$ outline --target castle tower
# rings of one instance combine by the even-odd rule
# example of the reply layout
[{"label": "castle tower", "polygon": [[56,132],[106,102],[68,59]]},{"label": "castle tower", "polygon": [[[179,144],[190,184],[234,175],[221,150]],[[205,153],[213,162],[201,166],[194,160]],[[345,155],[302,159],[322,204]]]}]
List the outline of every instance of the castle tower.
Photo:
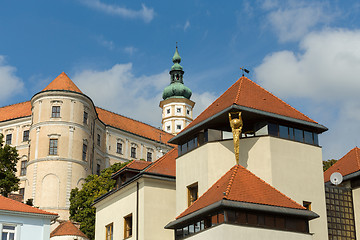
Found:
[{"label": "castle tower", "polygon": [[190,100],[192,93],[190,89],[184,85],[183,80],[184,71],[180,64],[181,58],[178,52],[177,46],[175,53],[172,59],[173,63],[174,63],[169,73],[171,82],[163,91],[163,100],[161,101],[159,106],[162,108],[162,129],[167,132],[175,135],[184,129],[193,119],[193,115],[192,111],[195,104],[196,103]]},{"label": "castle tower", "polygon": [[38,206],[42,209],[58,213],[61,219],[68,219],[69,215],[68,211],[70,204],[69,199],[71,189],[76,187],[80,188],[85,179],[92,171],[94,125],[97,114],[94,106],[90,98],[83,94],[64,72],[57,77],[47,87],[40,92],[34,95],[31,100],[32,114],[32,125],[30,129],[30,139],[29,160],[27,166],[27,178],[25,195],[25,199],[33,198],[34,202],[34,206]]}]

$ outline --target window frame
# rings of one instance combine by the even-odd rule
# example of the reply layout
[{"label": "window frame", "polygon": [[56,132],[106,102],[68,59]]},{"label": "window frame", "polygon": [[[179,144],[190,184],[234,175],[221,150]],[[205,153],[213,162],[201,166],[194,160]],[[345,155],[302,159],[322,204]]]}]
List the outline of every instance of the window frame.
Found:
[{"label": "window frame", "polygon": [[134,146],[131,146],[130,156],[131,158],[135,158],[136,160],[136,149],[138,149]]},{"label": "window frame", "polygon": [[87,155],[87,144],[85,143],[83,143],[82,154],[82,160],[85,161],[86,161]]},{"label": "window frame", "polygon": [[152,162],[152,152],[148,151],[147,154],[147,160],[148,162]]},{"label": "window frame", "polygon": [[5,144],[10,145],[12,144],[12,133],[8,134],[7,133],[5,140],[6,138],[5,143]]},{"label": "window frame", "polygon": [[97,134],[97,145],[100,146],[101,146],[101,138],[100,134]]},{"label": "window frame", "polygon": [[49,155],[54,156],[58,155],[58,139],[56,138],[50,138],[49,141]]},{"label": "window frame", "polygon": [[121,154],[122,154],[122,143],[121,142],[117,142],[117,144],[116,153]]},{"label": "window frame", "polygon": [[51,118],[60,118],[60,115],[61,107],[57,105],[56,106],[52,106]]},{"label": "window frame", "polygon": [[133,222],[132,213],[124,217],[124,239],[126,239],[132,237],[133,229]]},{"label": "window frame", "polygon": [[20,166],[21,164],[20,169],[20,176],[25,176],[26,174],[26,166],[27,160],[22,160]]},{"label": "window frame", "polygon": [[84,112],[83,117],[83,124],[86,124],[87,126],[88,122],[88,114],[85,110]]},{"label": "window frame", "polygon": [[[189,206],[195,202],[198,198],[199,197],[198,194],[198,182],[192,184],[188,186],[187,187],[187,196],[188,206]],[[195,190],[196,194],[196,197],[194,198],[193,194]]]},{"label": "window frame", "polygon": [[[11,233],[12,233],[14,237],[13,238],[13,239],[17,239],[17,233],[16,235],[17,229],[17,225],[11,224],[4,223],[6,224],[2,224],[1,239],[3,239],[3,234],[6,233],[7,237],[6,236],[6,240],[10,239],[9,237]],[[12,227],[15,229],[6,229],[6,227]]]},{"label": "window frame", "polygon": [[111,223],[105,226],[106,229],[105,232],[105,239],[108,240],[113,240],[113,223]]},{"label": "window frame", "polygon": [[24,130],[23,133],[23,142],[29,141],[29,130]]}]

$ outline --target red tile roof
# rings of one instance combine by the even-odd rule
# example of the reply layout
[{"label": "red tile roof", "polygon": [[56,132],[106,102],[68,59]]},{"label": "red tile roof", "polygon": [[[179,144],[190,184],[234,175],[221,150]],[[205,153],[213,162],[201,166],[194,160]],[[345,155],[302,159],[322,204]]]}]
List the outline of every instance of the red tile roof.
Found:
[{"label": "red tile roof", "polygon": [[240,165],[235,165],[222,177],[200,197],[176,218],[178,219],[212,204],[224,199],[234,201],[251,203],[274,206],[298,209],[307,209],[286,196],[264,181]]},{"label": "red tile roof", "polygon": [[114,175],[119,172],[124,170],[125,169],[133,169],[141,171],[142,170],[149,166],[149,165],[153,163],[152,162],[148,162],[143,160],[133,160],[125,166],[118,170],[117,172],[113,173],[113,175]]},{"label": "red tile roof", "polygon": [[98,107],[95,108],[98,114],[99,119],[107,125],[135,134],[150,139],[167,144],[167,142],[174,136],[172,135],[152,126],[136,120],[120,115]]},{"label": "red tile roof", "polygon": [[26,101],[28,102],[24,102],[7,106],[3,107],[0,108],[0,122],[3,121],[19,118],[24,117],[31,116],[31,105],[30,101]]},{"label": "red tile roof", "polygon": [[355,147],[328,169],[325,171],[324,176],[324,181],[326,182],[330,181],[330,178],[331,174],[335,172],[339,172],[344,176],[348,175],[355,172],[360,171],[360,149],[357,147]]},{"label": "red tile roof", "polygon": [[49,212],[30,206],[25,204],[11,199],[5,197],[1,195],[0,196],[0,210],[3,210],[17,212],[31,213],[47,215],[53,215],[54,217],[57,216],[57,215],[58,214]]},{"label": "red tile roof", "polygon": [[85,238],[87,238],[87,236],[82,232],[70,221],[67,221],[63,222],[56,228],[51,232],[50,237],[59,236],[79,236]]},{"label": "red tile roof", "polygon": [[145,172],[154,173],[172,176],[176,177],[176,159],[178,155],[178,151],[177,148],[175,148],[171,150],[166,154],[164,156],[160,158],[156,161],[149,167],[145,170]]},{"label": "red tile roof", "polygon": [[217,99],[206,109],[192,122],[184,129],[188,129],[218,113],[234,104],[236,105],[248,107],[254,109],[289,117],[302,120],[309,122],[316,123],[316,122],[294,108],[260,86],[254,82],[247,78],[243,76],[237,81]]},{"label": "red tile roof", "polygon": [[65,90],[75,92],[82,93],[80,90],[70,78],[63,72],[60,75],[54,79],[49,85],[42,90],[42,91],[53,90]]}]

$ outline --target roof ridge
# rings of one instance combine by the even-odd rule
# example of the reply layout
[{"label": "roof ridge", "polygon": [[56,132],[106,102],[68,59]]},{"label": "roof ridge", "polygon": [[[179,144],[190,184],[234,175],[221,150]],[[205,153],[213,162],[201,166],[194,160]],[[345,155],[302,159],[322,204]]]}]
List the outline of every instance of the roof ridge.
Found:
[{"label": "roof ridge", "polygon": [[255,82],[245,77],[243,78],[245,78],[249,80],[249,81],[262,89],[266,91],[271,95],[277,99],[291,108],[297,112],[304,116],[310,120],[311,120],[316,123],[319,123],[309,117],[305,114],[299,111],[293,107],[292,106],[281,99],[268,90],[267,90],[259,85]]},{"label": "roof ridge", "polygon": [[242,86],[243,81],[244,80],[242,79],[246,77],[241,77],[239,80],[241,80],[238,88],[238,92],[236,96],[235,101],[234,100],[233,104],[238,101],[240,94],[241,91],[240,90]]},{"label": "roof ridge", "polygon": [[[258,179],[262,182],[264,183],[273,189],[277,192],[281,194],[283,196],[291,201],[302,208],[302,209],[306,209],[306,208],[298,203],[294,200],[287,196],[283,193],[281,192],[277,189],[259,177],[257,176],[249,170],[244,167],[241,167],[244,169],[249,173]],[[269,204],[264,204],[267,205]]]},{"label": "roof ridge", "polygon": [[29,102],[31,101],[23,101],[25,102],[21,102],[7,105],[3,106],[0,106],[0,109],[3,108],[11,106],[25,103]]},{"label": "roof ridge", "polygon": [[234,181],[234,179],[237,173],[239,168],[237,164],[236,167],[235,167],[231,176],[229,180],[228,185],[225,192],[225,197],[223,197],[227,199],[227,197],[230,192],[232,185]]},{"label": "roof ridge", "polygon": [[223,177],[231,171],[232,171],[234,167],[237,167],[235,166],[234,166],[229,170],[221,177],[212,185],[199,197],[189,206],[182,212],[175,218],[177,219],[181,217],[179,216],[183,217],[181,215],[190,208],[202,197],[211,189],[221,181]]},{"label": "roof ridge", "polygon": [[146,168],[142,170],[143,172],[147,171],[151,169],[158,164],[165,159],[167,158],[165,157],[169,154],[171,154],[171,152],[177,150],[177,147],[176,147],[172,149],[165,154],[154,162],[148,166]]},{"label": "roof ridge", "polygon": [[105,111],[118,115],[131,120],[144,124],[158,130],[168,134],[168,133],[162,130],[161,129],[146,123],[135,119],[131,118],[115,112],[108,110],[105,109],[101,107],[95,106],[95,108],[98,108]]}]

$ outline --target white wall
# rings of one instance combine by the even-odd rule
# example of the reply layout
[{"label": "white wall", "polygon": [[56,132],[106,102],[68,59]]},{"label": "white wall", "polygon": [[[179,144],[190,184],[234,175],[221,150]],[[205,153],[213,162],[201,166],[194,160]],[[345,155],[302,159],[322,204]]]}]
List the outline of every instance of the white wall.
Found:
[{"label": "white wall", "polygon": [[356,239],[360,239],[360,188],[359,188],[352,190],[353,197],[353,201],[354,213],[355,223]]}]

